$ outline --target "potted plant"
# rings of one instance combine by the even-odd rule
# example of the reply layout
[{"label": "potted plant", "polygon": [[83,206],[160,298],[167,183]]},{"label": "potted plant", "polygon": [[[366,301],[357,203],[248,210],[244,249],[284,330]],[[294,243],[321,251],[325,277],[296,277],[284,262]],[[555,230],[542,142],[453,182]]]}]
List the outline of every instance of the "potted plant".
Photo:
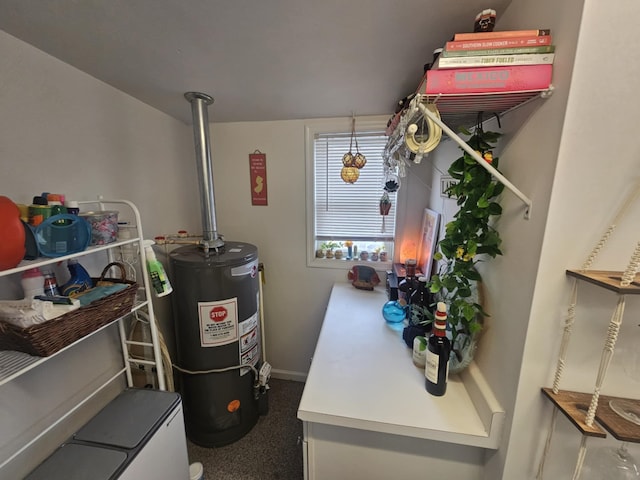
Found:
[{"label": "potted plant", "polygon": [[[445,193],[456,198],[459,209],[451,222],[447,223],[444,238],[440,240],[434,259],[440,262],[438,272],[430,278],[429,287],[436,300],[447,304],[453,351],[450,369],[452,373],[464,369],[473,357],[478,335],[482,328],[483,317],[488,315],[482,308],[479,290],[481,278],[476,266],[480,261],[502,255],[500,234],[493,226],[494,219],[502,214],[502,208],[496,200],[505,187],[463,149],[463,155],[454,161],[448,170],[454,180]],[[497,169],[498,157],[494,158],[491,150],[501,134],[494,132],[485,132],[479,125],[472,134],[466,130],[462,132],[470,137],[466,142],[484,159]],[[433,321],[433,312],[428,312],[428,321]]]},{"label": "potted plant", "polygon": [[320,248],[324,250],[326,258],[334,258],[334,254],[333,250],[336,248],[340,247],[343,245],[341,243],[332,241],[328,241],[320,245]]}]

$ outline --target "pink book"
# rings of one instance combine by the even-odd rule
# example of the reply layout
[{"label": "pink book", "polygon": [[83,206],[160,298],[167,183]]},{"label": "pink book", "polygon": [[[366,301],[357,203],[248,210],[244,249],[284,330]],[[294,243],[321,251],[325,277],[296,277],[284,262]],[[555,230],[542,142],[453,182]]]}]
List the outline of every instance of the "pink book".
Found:
[{"label": "pink book", "polygon": [[420,86],[419,92],[431,95],[438,94],[455,94],[501,92],[536,90],[544,90],[550,86],[552,75],[552,64],[540,64],[538,65],[529,65],[513,66],[460,68],[440,70],[428,70]]},{"label": "pink book", "polygon": [[449,51],[472,50],[507,48],[529,46],[552,45],[552,35],[544,36],[519,37],[509,38],[498,38],[473,40],[451,41],[445,43],[445,50]]}]

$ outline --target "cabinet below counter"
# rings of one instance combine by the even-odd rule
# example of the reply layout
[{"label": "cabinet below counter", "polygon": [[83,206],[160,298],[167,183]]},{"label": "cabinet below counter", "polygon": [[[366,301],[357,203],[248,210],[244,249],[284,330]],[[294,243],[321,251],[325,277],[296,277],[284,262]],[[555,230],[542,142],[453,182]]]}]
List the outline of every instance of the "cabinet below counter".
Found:
[{"label": "cabinet below counter", "polygon": [[[462,478],[475,478],[482,464],[485,449],[498,449],[505,414],[475,363],[461,374],[450,376],[446,395],[436,398],[425,391],[424,371],[413,365],[411,352],[402,339],[401,332],[388,326],[382,316],[382,307],[388,299],[385,290],[378,287],[373,291],[357,290],[348,283],[336,283],[333,287],[315,352],[298,411],[298,418],[303,421],[305,440],[305,478],[358,478],[348,465],[358,468],[358,474],[362,474],[363,462],[371,469],[366,478],[384,478],[397,466],[395,473],[424,472],[425,464],[430,468],[439,462],[451,474],[452,462],[461,461],[460,467],[469,469]],[[346,461],[341,466],[339,450]],[[445,457],[435,458],[439,451]]]}]

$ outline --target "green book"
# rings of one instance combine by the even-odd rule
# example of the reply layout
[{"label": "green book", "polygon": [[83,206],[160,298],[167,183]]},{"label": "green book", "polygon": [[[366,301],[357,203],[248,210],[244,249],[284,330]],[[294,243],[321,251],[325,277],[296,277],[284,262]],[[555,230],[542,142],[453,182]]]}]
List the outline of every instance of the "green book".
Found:
[{"label": "green book", "polygon": [[539,46],[529,46],[521,47],[503,48],[474,50],[457,50],[449,51],[445,49],[441,53],[442,57],[480,56],[495,55],[523,54],[540,53],[555,53],[555,45],[541,45]]}]

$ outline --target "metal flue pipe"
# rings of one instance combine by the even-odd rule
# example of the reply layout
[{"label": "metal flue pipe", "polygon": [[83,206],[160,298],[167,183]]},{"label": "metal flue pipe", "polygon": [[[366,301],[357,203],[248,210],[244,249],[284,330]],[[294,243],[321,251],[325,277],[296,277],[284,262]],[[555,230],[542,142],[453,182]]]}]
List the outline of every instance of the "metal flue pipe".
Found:
[{"label": "metal flue pipe", "polygon": [[216,250],[224,246],[224,240],[218,235],[216,221],[214,189],[210,142],[208,115],[208,106],[214,102],[213,97],[200,92],[188,92],[183,95],[191,104],[194,136],[201,202],[201,209],[203,233],[203,237],[200,243],[201,247],[207,252],[212,249]]}]

